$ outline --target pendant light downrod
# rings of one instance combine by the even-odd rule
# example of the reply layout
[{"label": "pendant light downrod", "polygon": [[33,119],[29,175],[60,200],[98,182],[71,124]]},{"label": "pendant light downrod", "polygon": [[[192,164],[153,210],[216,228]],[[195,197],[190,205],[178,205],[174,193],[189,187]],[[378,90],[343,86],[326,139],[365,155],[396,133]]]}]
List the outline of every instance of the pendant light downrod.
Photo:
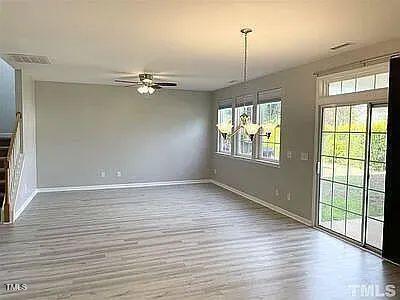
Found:
[{"label": "pendant light downrod", "polygon": [[247,39],[247,35],[252,32],[252,29],[250,28],[244,28],[239,31],[244,34],[244,63],[243,80],[245,82],[247,82],[247,54],[248,48]]}]

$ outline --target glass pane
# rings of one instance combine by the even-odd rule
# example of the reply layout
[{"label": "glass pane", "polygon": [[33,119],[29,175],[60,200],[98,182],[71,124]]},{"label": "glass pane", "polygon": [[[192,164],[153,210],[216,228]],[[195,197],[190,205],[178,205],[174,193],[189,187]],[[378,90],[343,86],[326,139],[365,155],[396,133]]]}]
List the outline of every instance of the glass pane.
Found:
[{"label": "glass pane", "polygon": [[329,87],[328,90],[329,88],[328,94],[329,92],[329,96],[341,94],[341,81],[336,81],[338,82],[333,82],[329,83]]},{"label": "glass pane", "polygon": [[374,107],[372,110],[371,124],[372,132],[386,132],[387,130],[387,121],[388,109],[385,105],[385,107]]},{"label": "glass pane", "polygon": [[337,182],[343,183],[347,183],[348,167],[348,160],[346,159],[335,158],[334,163],[334,181]]},{"label": "glass pane", "polygon": [[342,107],[337,107],[336,114],[336,131],[339,132],[348,132],[350,128],[350,106],[340,106]]},{"label": "glass pane", "polygon": [[350,93],[355,92],[355,90],[356,80],[354,79],[348,79],[350,80],[346,80],[342,81],[342,93]]},{"label": "glass pane", "polygon": [[362,214],[363,200],[363,189],[349,186],[348,189],[347,206],[347,210],[358,214]]},{"label": "glass pane", "polygon": [[259,120],[261,125],[268,125],[271,127],[275,127],[280,124],[281,110],[281,103],[279,102],[271,102],[269,103],[263,103],[258,105],[258,112]]},{"label": "glass pane", "polygon": [[375,190],[384,192],[385,190],[385,181],[386,165],[383,163],[370,163],[370,167],[369,170],[370,174],[369,183],[369,188]]},{"label": "glass pane", "polygon": [[377,133],[372,133],[371,136],[371,161],[380,162],[385,162],[386,160],[386,148],[387,150],[386,134],[381,133],[375,134]]},{"label": "glass pane", "polygon": [[275,143],[280,143],[280,126],[275,126],[272,131],[271,133],[270,140]]},{"label": "glass pane", "polygon": [[319,210],[319,224],[322,226],[330,229],[331,227],[331,207],[327,205],[320,203]]},{"label": "glass pane", "polygon": [[252,142],[248,136],[242,132],[243,133],[238,134],[239,141],[238,146],[238,154],[249,156],[253,155],[252,154]]},{"label": "glass pane", "polygon": [[231,140],[230,138],[226,138],[226,139],[221,136],[219,138],[219,150],[220,152],[229,153],[231,152]]},{"label": "glass pane", "polygon": [[280,144],[275,144],[275,155],[274,159],[277,161],[279,161],[280,155]]},{"label": "glass pane", "polygon": [[321,151],[322,155],[329,156],[333,156],[334,154],[334,134],[332,133],[322,133],[322,147]]},{"label": "glass pane", "polygon": [[346,218],[346,236],[347,236],[358,241],[361,241],[361,232],[362,220],[362,216],[348,212]]},{"label": "glass pane", "polygon": [[356,105],[351,107],[351,129],[349,129],[353,132],[366,132],[367,124],[368,106],[366,105]]},{"label": "glass pane", "polygon": [[349,156],[350,158],[359,159],[364,159],[365,157],[365,148],[366,134],[362,133],[351,133],[350,136],[350,145]]},{"label": "glass pane", "polygon": [[[228,108],[223,108],[218,110],[218,123],[232,123],[232,108],[230,107],[226,107]],[[219,142],[218,151],[226,153],[230,153],[231,151],[231,140],[230,138],[224,139],[223,136],[219,134],[218,139]]]},{"label": "glass pane", "polygon": [[348,154],[349,148],[349,134],[347,133],[336,133],[335,136],[335,156],[338,157],[348,157],[349,153]]},{"label": "glass pane", "polygon": [[[237,145],[238,146],[237,153],[238,155],[251,156],[252,154],[252,142],[247,134],[245,134],[243,129],[242,128],[237,136],[238,140]],[[236,109],[236,125],[239,125],[240,120],[240,116],[244,113],[246,113],[249,118],[250,121],[252,121],[252,114],[253,108],[252,104],[247,106],[241,106],[237,108]]]},{"label": "glass pane", "polygon": [[364,161],[350,160],[349,161],[349,172],[348,183],[352,185],[363,187],[364,183],[365,163]]},{"label": "glass pane", "polygon": [[322,130],[325,131],[334,131],[335,129],[335,120],[336,108],[324,108],[323,111],[323,121]]},{"label": "glass pane", "polygon": [[346,201],[347,189],[346,185],[334,183],[333,190],[333,206],[344,209],[345,211],[346,207]]},{"label": "glass pane", "polygon": [[340,209],[332,208],[332,230],[342,234],[345,234],[345,211]]},{"label": "glass pane", "polygon": [[321,178],[324,179],[333,180],[333,158],[329,157],[322,157],[321,160]]},{"label": "glass pane", "polygon": [[366,240],[367,244],[368,244],[375,247],[379,249],[382,249],[383,226],[383,222],[378,221],[368,218],[367,221],[367,231]]},{"label": "glass pane", "polygon": [[374,85],[375,77],[374,75],[370,75],[368,76],[357,78],[356,89],[357,92],[374,89]]},{"label": "glass pane", "polygon": [[374,217],[375,219],[379,219],[383,221],[384,217],[384,202],[385,194],[380,192],[370,191],[369,190],[368,197],[368,216],[370,217]]},{"label": "glass pane", "polygon": [[262,148],[262,157],[265,158],[273,160],[275,159],[275,148],[273,143],[267,143],[269,142],[264,143],[263,141]]},{"label": "glass pane", "polygon": [[232,108],[228,107],[230,108],[226,108],[220,109],[218,111],[218,123],[232,122]]},{"label": "glass pane", "polygon": [[332,198],[332,182],[321,180],[320,183],[320,202],[326,203],[327,204],[331,204]]},{"label": "glass pane", "polygon": [[389,85],[389,73],[387,72],[385,73],[376,74],[376,83],[375,87],[376,89],[383,88],[387,88]]}]

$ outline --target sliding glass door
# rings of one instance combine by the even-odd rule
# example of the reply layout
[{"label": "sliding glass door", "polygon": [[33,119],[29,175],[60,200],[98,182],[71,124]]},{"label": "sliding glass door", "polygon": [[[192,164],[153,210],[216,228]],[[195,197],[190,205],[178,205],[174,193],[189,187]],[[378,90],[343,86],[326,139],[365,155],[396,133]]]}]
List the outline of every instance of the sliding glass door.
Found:
[{"label": "sliding glass door", "polygon": [[319,189],[318,198],[318,226],[334,233],[348,238],[361,245],[370,246],[377,250],[381,250],[382,240],[384,187],[385,171],[387,106],[375,106],[367,104],[353,105],[322,107],[322,118],[320,136],[320,152],[318,174],[318,185]]}]

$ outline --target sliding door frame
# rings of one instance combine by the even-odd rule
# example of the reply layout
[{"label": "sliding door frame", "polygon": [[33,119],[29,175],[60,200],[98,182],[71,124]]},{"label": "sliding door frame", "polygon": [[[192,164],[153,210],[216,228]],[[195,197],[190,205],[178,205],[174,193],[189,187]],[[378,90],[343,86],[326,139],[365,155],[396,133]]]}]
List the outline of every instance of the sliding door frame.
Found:
[{"label": "sliding door frame", "polygon": [[[313,188],[312,211],[312,221],[313,227],[326,232],[335,236],[354,245],[381,255],[381,250],[366,244],[366,234],[365,234],[367,218],[367,197],[368,179],[367,177],[369,170],[367,170],[370,157],[370,140],[371,131],[370,129],[372,106],[388,105],[388,88],[379,89],[332,96],[327,96],[327,88],[325,83],[326,77],[331,77],[332,75],[317,78],[317,81],[315,115],[314,152]],[[330,107],[334,107],[346,105],[359,105],[362,104],[368,104],[367,136],[366,136],[364,172],[363,201],[362,221],[361,236],[361,242],[355,240],[351,238],[336,232],[330,229],[319,226],[319,202],[320,180],[320,166],[322,134],[322,124],[323,120],[322,115],[323,108]],[[387,70],[387,63],[382,65],[373,67],[374,70]],[[341,77],[340,74],[333,77]],[[344,73],[348,74],[349,72]]]},{"label": "sliding door frame", "polygon": [[[315,187],[314,198],[313,202],[314,210],[313,226],[332,235],[336,236],[351,243],[374,252],[380,255],[382,254],[382,250],[367,244],[366,239],[368,212],[369,173],[371,138],[372,133],[371,126],[371,116],[373,107],[379,107],[388,106],[387,98],[381,98],[381,99],[357,101],[345,102],[339,101],[341,102],[325,103],[317,106],[318,119],[316,132],[318,132],[316,137],[317,145],[317,159],[315,163],[314,183]],[[366,136],[366,140],[364,148],[364,166],[363,189],[362,225],[361,228],[361,242],[352,238],[328,228],[319,225],[320,192],[321,168],[322,142],[323,110],[324,108],[347,106],[353,106],[356,105],[367,105]]]}]

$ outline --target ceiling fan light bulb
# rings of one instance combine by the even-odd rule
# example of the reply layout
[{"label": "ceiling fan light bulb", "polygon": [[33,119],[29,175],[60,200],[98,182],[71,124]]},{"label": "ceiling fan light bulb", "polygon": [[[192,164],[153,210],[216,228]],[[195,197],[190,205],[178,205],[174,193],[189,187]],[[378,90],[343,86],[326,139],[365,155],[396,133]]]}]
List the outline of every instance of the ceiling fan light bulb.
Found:
[{"label": "ceiling fan light bulb", "polygon": [[148,87],[148,92],[150,95],[154,93],[155,89],[152,87]]}]

